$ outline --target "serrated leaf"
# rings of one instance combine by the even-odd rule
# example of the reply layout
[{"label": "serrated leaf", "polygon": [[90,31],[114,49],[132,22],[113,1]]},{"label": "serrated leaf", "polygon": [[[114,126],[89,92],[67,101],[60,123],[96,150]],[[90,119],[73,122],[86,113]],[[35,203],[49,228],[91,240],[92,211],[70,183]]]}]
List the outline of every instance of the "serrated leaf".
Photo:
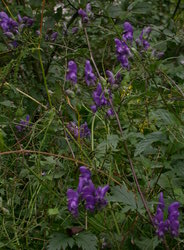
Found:
[{"label": "serrated leaf", "polygon": [[147,250],[153,250],[157,247],[160,242],[161,241],[159,241],[157,236],[155,236],[155,237],[151,239],[147,238],[142,238],[142,240],[139,240],[135,239],[134,241],[136,245],[137,246],[142,250],[142,249]]},{"label": "serrated leaf", "polygon": [[155,151],[156,150],[152,147],[152,143],[156,142],[160,142],[165,143],[167,142],[167,138],[166,137],[162,132],[158,131],[156,132],[154,132],[149,134],[144,138],[146,139],[144,139],[137,144],[136,149],[134,155],[137,156],[141,154],[142,153],[148,154],[149,153],[154,153]]},{"label": "serrated leaf", "polygon": [[73,238],[63,233],[55,233],[51,236],[53,237],[49,240],[48,250],[62,250],[60,249],[64,250],[68,248],[68,247],[72,248],[74,246],[74,242],[75,243]]},{"label": "serrated leaf", "polygon": [[125,205],[129,207],[129,209],[134,210],[138,209],[137,208],[137,206],[134,194],[130,191],[126,189],[127,188],[123,186],[123,187],[116,186],[111,189],[112,194],[109,198],[108,196],[108,201],[118,202],[122,202]]},{"label": "serrated leaf", "polygon": [[82,250],[96,250],[97,248],[97,237],[91,233],[87,232],[81,232],[83,233],[79,233],[79,234],[74,236],[76,243],[79,248],[82,248]]}]

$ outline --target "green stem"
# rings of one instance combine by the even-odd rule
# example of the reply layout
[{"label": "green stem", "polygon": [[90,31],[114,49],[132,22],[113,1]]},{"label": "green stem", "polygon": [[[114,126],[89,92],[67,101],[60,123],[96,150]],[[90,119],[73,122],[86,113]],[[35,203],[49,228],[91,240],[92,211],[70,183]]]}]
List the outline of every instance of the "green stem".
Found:
[{"label": "green stem", "polygon": [[96,115],[93,116],[91,131],[91,143],[92,153],[94,150],[94,126]]},{"label": "green stem", "polygon": [[41,68],[42,72],[42,74],[43,78],[46,91],[47,94],[50,107],[52,108],[52,104],[48,89],[47,82],[45,74],[45,72],[42,59],[40,50],[38,50],[38,54]]},{"label": "green stem", "polygon": [[88,228],[88,220],[87,211],[86,209],[85,216],[85,230],[89,229]]}]

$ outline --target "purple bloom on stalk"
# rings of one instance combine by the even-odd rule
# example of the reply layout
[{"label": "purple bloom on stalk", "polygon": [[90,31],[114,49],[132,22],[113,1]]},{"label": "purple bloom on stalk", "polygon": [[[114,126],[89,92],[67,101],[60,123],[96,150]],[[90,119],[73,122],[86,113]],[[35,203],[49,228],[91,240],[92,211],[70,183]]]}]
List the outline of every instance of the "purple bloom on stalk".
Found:
[{"label": "purple bloom on stalk", "polygon": [[55,42],[56,38],[57,40],[58,34],[57,32],[53,32],[50,37],[50,40],[53,42]]},{"label": "purple bloom on stalk", "polygon": [[85,80],[88,86],[93,85],[95,85],[96,77],[94,73],[93,74],[93,70],[91,64],[89,60],[86,60],[85,67]]},{"label": "purple bloom on stalk", "polygon": [[87,14],[84,10],[80,8],[78,11],[78,14],[82,17],[82,21],[83,23],[87,23],[89,19],[88,18]]},{"label": "purple bloom on stalk", "polygon": [[147,27],[143,29],[139,37],[139,38],[136,39],[136,42],[137,46],[141,46],[145,49],[143,50],[148,50],[148,49],[150,46],[149,42],[147,40],[149,37],[150,31],[151,33],[151,28],[149,27]]},{"label": "purple bloom on stalk", "polygon": [[114,116],[114,112],[111,107],[109,110],[108,108],[107,115],[109,117],[110,117]]},{"label": "purple bloom on stalk", "polygon": [[76,140],[79,136],[80,134],[80,138],[83,138],[90,137],[91,133],[90,129],[89,129],[87,124],[86,122],[79,127],[77,126],[75,122],[71,122],[67,124],[67,127],[70,132],[74,137]]},{"label": "purple bloom on stalk", "polygon": [[30,126],[29,122],[30,124],[30,117],[28,114],[26,117],[26,120],[21,120],[19,124],[17,125],[16,126],[17,131],[18,129],[18,132],[21,132]]},{"label": "purple bloom on stalk", "polygon": [[127,68],[127,69],[131,68],[129,67],[129,63],[128,59],[130,55],[131,57],[131,53],[130,50],[126,44],[126,43],[120,41],[119,39],[115,38],[115,43],[117,58],[118,60],[121,64],[123,68]]},{"label": "purple bloom on stalk", "polygon": [[68,208],[71,213],[75,216],[79,215],[78,214],[78,210],[79,202],[80,201],[84,202],[85,208],[91,212],[94,212],[96,207],[99,209],[102,208],[107,205],[107,201],[105,199],[106,192],[108,191],[109,187],[107,184],[105,187],[98,187],[96,190],[91,178],[91,172],[85,166],[81,166],[80,169],[79,183],[78,186],[77,191],[71,190],[73,189],[68,189],[67,193],[68,201]]},{"label": "purple bloom on stalk", "polygon": [[78,210],[79,200],[79,196],[78,192],[73,190],[74,189],[68,189],[67,192],[68,208],[68,209],[72,214],[75,217],[79,216],[78,215]]},{"label": "purple bloom on stalk", "polygon": [[164,202],[163,193],[161,192],[160,194],[159,201],[156,214],[154,217],[153,221],[155,226],[156,226],[156,232],[159,238],[163,238],[165,233],[169,231],[172,237],[174,237],[178,236],[179,232],[179,222],[178,218],[179,216],[179,212],[178,210],[180,205],[179,202],[173,202],[168,208],[168,217],[164,222],[164,210],[165,206]]},{"label": "purple bloom on stalk", "polygon": [[113,74],[110,70],[106,70],[106,74],[108,78],[108,81],[111,85],[115,84],[115,79]]},{"label": "purple bloom on stalk", "polygon": [[132,25],[128,22],[125,22],[123,25],[124,29],[124,33],[122,37],[125,42],[130,41],[132,42],[133,40],[133,29]]},{"label": "purple bloom on stalk", "polygon": [[75,62],[71,60],[71,61],[68,62],[68,71],[66,76],[66,80],[69,81],[70,81],[75,84],[77,83],[77,66]]},{"label": "purple bloom on stalk", "polygon": [[95,201],[97,204],[98,208],[102,208],[107,205],[107,200],[105,198],[106,193],[109,189],[109,185],[105,185],[107,186],[101,187],[100,186],[96,189],[95,194]]},{"label": "purple bloom on stalk", "polygon": [[76,34],[78,31],[79,30],[78,27],[73,27],[72,30],[72,34]]},{"label": "purple bloom on stalk", "polygon": [[178,233],[179,229],[179,222],[178,218],[179,216],[179,212],[178,210],[180,205],[179,202],[173,202],[168,208],[168,215],[169,229],[172,236],[174,237],[178,236],[179,232]]}]

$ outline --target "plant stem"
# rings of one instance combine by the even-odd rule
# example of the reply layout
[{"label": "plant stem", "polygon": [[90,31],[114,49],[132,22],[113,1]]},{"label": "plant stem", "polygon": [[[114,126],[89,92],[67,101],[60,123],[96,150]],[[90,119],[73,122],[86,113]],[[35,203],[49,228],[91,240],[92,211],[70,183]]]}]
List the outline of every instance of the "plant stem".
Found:
[{"label": "plant stem", "polygon": [[45,72],[43,64],[40,50],[38,50],[38,54],[41,68],[42,72],[43,79],[46,91],[47,94],[50,107],[52,108],[52,104],[48,89],[47,82],[45,74]]}]

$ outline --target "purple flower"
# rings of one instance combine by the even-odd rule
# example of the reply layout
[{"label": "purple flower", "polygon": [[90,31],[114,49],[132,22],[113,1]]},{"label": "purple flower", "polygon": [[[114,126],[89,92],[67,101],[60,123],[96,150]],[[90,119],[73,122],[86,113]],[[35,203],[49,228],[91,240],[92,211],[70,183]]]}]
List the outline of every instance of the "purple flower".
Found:
[{"label": "purple flower", "polygon": [[89,60],[86,60],[85,67],[85,80],[88,86],[93,85],[95,85],[96,77],[93,72],[93,70]]},{"label": "purple flower", "polygon": [[53,42],[55,42],[56,38],[57,40],[58,34],[57,32],[53,32],[50,37],[50,40]]},{"label": "purple flower", "polygon": [[109,189],[109,185],[107,185],[103,187],[98,187],[95,192],[95,201],[98,207],[98,208],[102,208],[107,205],[107,200],[105,198],[106,193]]},{"label": "purple flower", "polygon": [[111,85],[115,84],[115,79],[113,74],[110,70],[106,70],[106,76],[108,77],[108,81]]},{"label": "purple flower", "polygon": [[78,186],[77,191],[71,190],[73,189],[68,189],[67,193],[68,201],[68,208],[71,213],[75,216],[79,215],[78,214],[78,209],[79,203],[80,201],[84,203],[85,207],[85,209],[91,211],[89,212],[94,212],[96,208],[100,209],[107,205],[107,202],[105,198],[106,192],[108,191],[109,187],[107,184],[105,187],[98,187],[96,190],[91,178],[91,172],[85,166],[81,166],[80,169],[79,183]]},{"label": "purple flower", "polygon": [[127,45],[123,42],[116,38],[115,39],[115,43],[117,58],[120,63],[121,63],[122,67],[127,69],[131,68],[129,67],[129,63],[128,59],[130,55],[131,57],[131,53],[130,50]]},{"label": "purple flower", "polygon": [[87,23],[89,19],[88,18],[87,14],[84,10],[80,8],[78,11],[78,14],[82,17],[82,21],[83,23]]},{"label": "purple flower", "polygon": [[94,14],[93,13],[91,10],[91,5],[89,2],[86,6],[86,11],[84,11],[84,10],[80,8],[78,11],[78,13],[82,18],[82,22],[84,23],[88,23],[89,19],[89,17],[93,17]]},{"label": "purple flower", "polygon": [[74,189],[68,189],[67,192],[68,208],[68,209],[72,214],[73,216],[77,217],[78,215],[78,210],[79,200],[79,196],[78,192],[73,190]]},{"label": "purple flower", "polygon": [[71,61],[68,62],[68,71],[66,76],[66,80],[69,81],[70,81],[74,84],[78,83],[77,82],[77,66],[75,62],[71,60]]},{"label": "purple flower", "polygon": [[78,27],[73,27],[72,30],[72,34],[76,34],[78,31],[79,30]]},{"label": "purple flower", "polygon": [[149,27],[147,27],[143,29],[139,37],[139,38],[136,39],[136,42],[137,46],[145,48],[144,49],[144,50],[148,50],[148,49],[150,46],[149,42],[147,40],[149,37],[150,31],[151,33],[151,28]]},{"label": "purple flower", "polygon": [[26,120],[21,120],[19,124],[17,125],[16,126],[17,131],[18,129],[18,132],[21,132],[30,126],[29,122],[30,124],[30,117],[28,114],[26,117]]},{"label": "purple flower", "polygon": [[129,41],[132,42],[133,40],[133,29],[132,25],[128,22],[125,22],[123,25],[124,29],[124,33],[122,37],[125,42]]},{"label": "purple flower", "polygon": [[79,131],[80,129],[80,138],[90,137],[91,133],[90,128],[89,130],[88,126],[86,122],[85,123],[81,125]]},{"label": "purple flower", "polygon": [[80,134],[80,138],[85,138],[90,137],[91,133],[86,122],[79,127],[77,126],[75,122],[71,122],[67,124],[67,127],[70,132],[74,137],[76,140],[79,136]]},{"label": "purple flower", "polygon": [[107,115],[109,117],[110,117],[114,116],[114,112],[111,107],[109,110],[108,108]]},{"label": "purple flower", "polygon": [[173,202],[168,208],[168,217],[164,222],[164,210],[165,206],[164,201],[163,194],[161,191],[159,201],[156,214],[153,219],[154,224],[156,227],[156,232],[159,238],[163,238],[165,233],[169,231],[172,237],[174,237],[178,236],[179,232],[179,223],[178,219],[179,215],[179,211],[178,210],[180,205],[179,202]]},{"label": "purple flower", "polygon": [[179,202],[173,202],[168,208],[168,214],[169,228],[171,235],[174,237],[178,236],[179,232],[178,233],[179,229],[179,223],[178,219],[179,215],[179,211],[178,210],[180,205]]}]

